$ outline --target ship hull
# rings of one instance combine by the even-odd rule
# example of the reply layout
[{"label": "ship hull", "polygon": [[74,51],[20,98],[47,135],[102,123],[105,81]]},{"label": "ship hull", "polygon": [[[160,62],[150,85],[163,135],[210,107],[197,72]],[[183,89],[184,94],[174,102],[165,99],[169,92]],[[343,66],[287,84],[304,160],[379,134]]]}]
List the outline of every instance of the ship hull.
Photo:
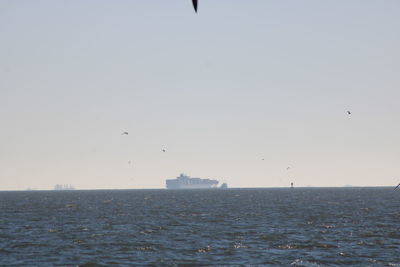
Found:
[{"label": "ship hull", "polygon": [[179,186],[167,186],[167,189],[208,189],[217,188],[216,186],[210,185],[181,185]]}]

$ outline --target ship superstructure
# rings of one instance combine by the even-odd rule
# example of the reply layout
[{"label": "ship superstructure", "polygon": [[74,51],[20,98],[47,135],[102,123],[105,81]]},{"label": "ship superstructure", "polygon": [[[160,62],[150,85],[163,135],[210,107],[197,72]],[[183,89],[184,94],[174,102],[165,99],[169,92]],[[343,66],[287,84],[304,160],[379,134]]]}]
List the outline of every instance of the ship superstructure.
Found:
[{"label": "ship superstructure", "polygon": [[203,189],[214,188],[218,188],[218,185],[219,181],[212,179],[193,178],[184,174],[180,174],[176,179],[167,179],[166,182],[166,187],[169,189]]}]

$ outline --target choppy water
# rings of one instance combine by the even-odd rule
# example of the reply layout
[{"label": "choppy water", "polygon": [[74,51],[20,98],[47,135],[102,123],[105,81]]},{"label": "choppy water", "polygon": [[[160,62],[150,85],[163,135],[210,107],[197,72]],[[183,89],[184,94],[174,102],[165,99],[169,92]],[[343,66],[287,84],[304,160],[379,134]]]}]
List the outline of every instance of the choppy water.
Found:
[{"label": "choppy water", "polygon": [[400,192],[391,188],[321,188],[297,189],[243,189],[175,191],[157,190],[85,191],[58,191],[0,192],[0,266],[92,266],[199,265],[237,265],[304,266],[400,266]]}]

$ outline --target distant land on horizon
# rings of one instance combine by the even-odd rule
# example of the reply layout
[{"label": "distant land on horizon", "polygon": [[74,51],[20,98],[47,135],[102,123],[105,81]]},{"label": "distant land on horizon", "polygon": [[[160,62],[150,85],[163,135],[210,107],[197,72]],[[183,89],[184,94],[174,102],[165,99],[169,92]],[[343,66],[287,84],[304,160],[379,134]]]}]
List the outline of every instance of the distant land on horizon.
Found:
[{"label": "distant land on horizon", "polygon": [[[113,188],[115,189],[107,188],[95,188],[87,189],[83,188],[65,189],[61,190],[57,189],[47,189],[29,188],[17,190],[8,189],[10,190],[4,190],[0,189],[0,192],[24,191],[96,191],[96,190],[100,191],[125,190],[167,190],[167,188]],[[297,188],[299,189],[316,188],[314,189],[333,188],[391,188],[396,186],[378,186],[380,185],[372,186],[349,185],[337,186],[313,186],[307,185],[309,186],[294,186],[293,190]],[[233,189],[291,189],[290,186],[285,187],[230,187],[222,190]],[[209,189],[175,189],[180,191],[193,190],[210,190],[221,189],[219,188],[211,188]]]}]

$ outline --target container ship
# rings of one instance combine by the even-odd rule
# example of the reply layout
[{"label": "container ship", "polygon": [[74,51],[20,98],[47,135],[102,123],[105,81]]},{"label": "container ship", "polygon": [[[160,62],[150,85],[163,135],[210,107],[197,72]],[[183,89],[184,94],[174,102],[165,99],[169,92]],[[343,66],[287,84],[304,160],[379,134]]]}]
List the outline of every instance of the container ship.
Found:
[{"label": "container ship", "polygon": [[216,179],[211,179],[193,178],[184,174],[179,174],[181,175],[174,179],[167,179],[166,181],[166,185],[167,189],[200,189],[221,188],[227,188],[227,184],[225,183],[218,187],[219,181],[215,180]]}]

